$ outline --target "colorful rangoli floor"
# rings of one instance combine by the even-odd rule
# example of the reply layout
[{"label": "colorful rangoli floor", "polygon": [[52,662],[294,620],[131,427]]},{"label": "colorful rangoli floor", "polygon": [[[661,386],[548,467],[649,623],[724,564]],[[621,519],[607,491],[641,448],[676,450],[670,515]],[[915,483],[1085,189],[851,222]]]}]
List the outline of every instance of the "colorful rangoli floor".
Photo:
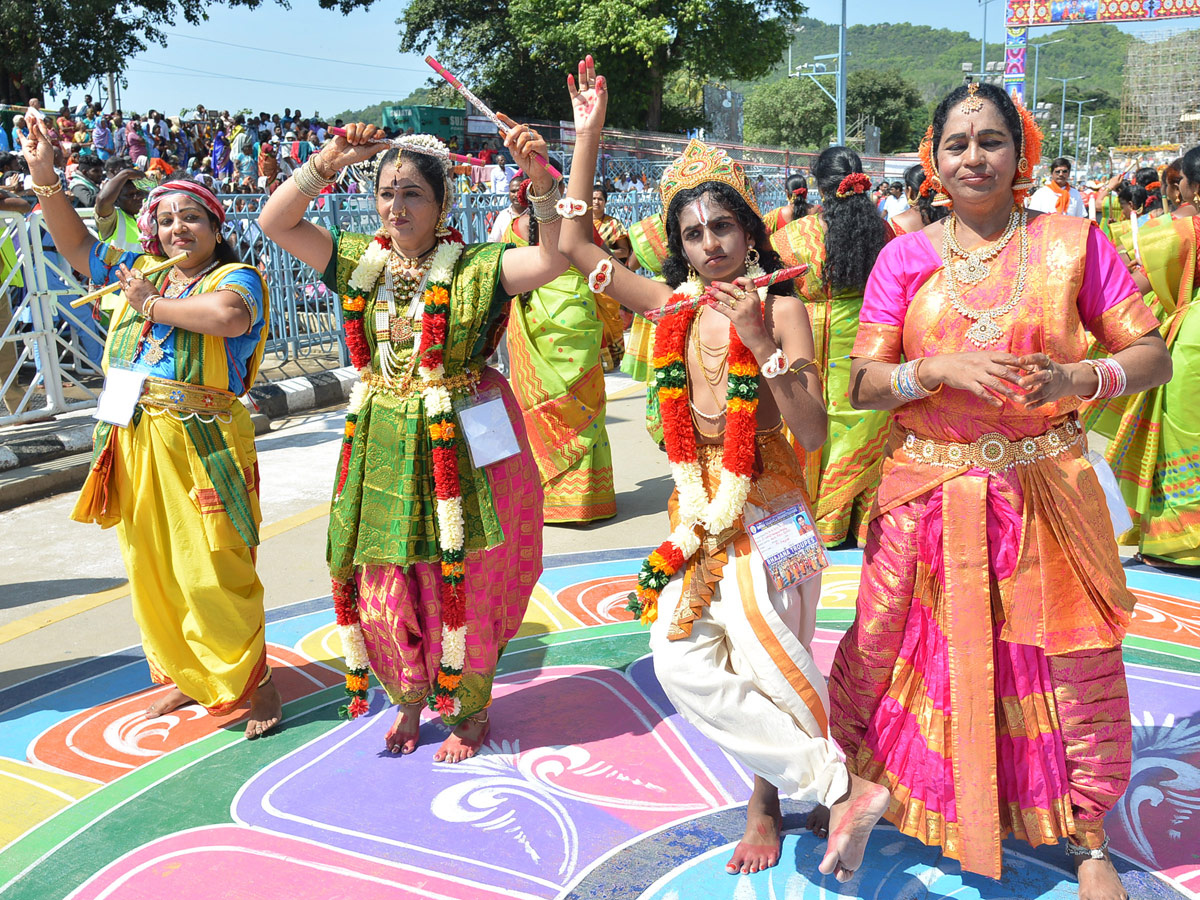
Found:
[{"label": "colorful rangoli floor", "polygon": [[[742,827],[751,780],[741,768],[674,714],[655,681],[644,630],[622,609],[642,552],[633,550],[549,560],[523,629],[501,661],[488,751],[456,767],[431,762],[442,733],[433,721],[422,726],[423,745],[409,758],[381,752],[392,716],[376,690],[370,715],[351,723],[336,718],[341,692],[340,654],[327,597],[271,611],[267,636],[288,719],[282,732],[254,743],[242,740],[236,717],[213,719],[194,706],[151,722],[139,716],[154,689],[139,650],[91,660],[0,692],[0,894],[6,900],[193,900],[243,900],[596,898],[660,900],[849,897],[976,900],[1073,898],[1076,891],[1061,850],[1007,844],[1002,882],[962,874],[956,863],[886,827],[872,837],[866,864],[846,886],[815,873],[823,845],[802,830],[804,804],[787,803],[783,860],[777,868],[751,876],[728,876],[722,867]],[[1135,568],[1129,576],[1141,600],[1126,651],[1136,740],[1133,782],[1108,825],[1128,891],[1139,900],[1200,895],[1200,583]],[[854,606],[860,554],[843,551],[826,577],[815,653],[825,671]]]}]

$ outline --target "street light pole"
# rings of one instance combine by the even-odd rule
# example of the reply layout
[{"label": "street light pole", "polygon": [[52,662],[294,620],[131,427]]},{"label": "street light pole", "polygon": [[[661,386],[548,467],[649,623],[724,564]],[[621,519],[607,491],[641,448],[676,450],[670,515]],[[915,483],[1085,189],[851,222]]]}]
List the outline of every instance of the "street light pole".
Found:
[{"label": "street light pole", "polygon": [[1047,76],[1052,80],[1057,80],[1061,81],[1063,85],[1062,92],[1062,98],[1060,106],[1059,139],[1059,143],[1058,156],[1062,157],[1063,149],[1063,143],[1065,128],[1065,119],[1066,87],[1068,82],[1082,79],[1087,76],[1076,76],[1065,78],[1061,78],[1053,76]]},{"label": "street light pole", "polygon": [[846,0],[841,1],[841,23],[839,33],[839,48],[838,53],[839,59],[836,94],[837,126],[837,138],[839,146],[845,146],[846,136],[847,66],[846,39],[847,19]]},{"label": "street light pole", "polygon": [[1091,99],[1080,101],[1070,101],[1077,104],[1077,119],[1075,137],[1076,135],[1076,162],[1078,161],[1080,146],[1082,110],[1082,106],[1087,103],[1095,102],[1096,97]]},{"label": "street light pole", "polygon": [[1041,49],[1052,44],[1063,42],[1064,39],[1057,39],[1037,44],[1029,44],[1034,48],[1035,58],[1032,101],[1025,104],[1028,109],[1035,110],[1038,98],[1038,79],[1040,52]]},{"label": "street light pole", "polygon": [[1092,153],[1092,140],[1094,119],[1102,116],[1099,114],[1093,114],[1086,117],[1089,119],[1089,132],[1087,150],[1087,160],[1085,168],[1086,172],[1090,177],[1090,164]]}]

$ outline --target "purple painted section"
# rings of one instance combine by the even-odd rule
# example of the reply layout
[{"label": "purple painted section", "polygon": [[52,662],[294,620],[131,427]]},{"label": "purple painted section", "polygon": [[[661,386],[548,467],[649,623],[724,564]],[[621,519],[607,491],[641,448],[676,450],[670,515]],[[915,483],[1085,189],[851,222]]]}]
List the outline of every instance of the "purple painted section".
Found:
[{"label": "purple painted section", "polygon": [[[253,777],[235,805],[234,816],[248,824],[352,851],[540,896],[553,897],[587,866],[617,846],[653,829],[716,809],[745,797],[745,784],[718,750],[683,724],[677,733],[662,723],[658,712],[619,671],[572,665],[497,679],[492,710],[493,731],[484,754],[456,766],[431,762],[442,735],[432,722],[422,726],[423,744],[409,757],[392,756],[381,751],[394,715],[377,693],[368,718],[343,725]],[[636,673],[644,683],[647,669]]]}]

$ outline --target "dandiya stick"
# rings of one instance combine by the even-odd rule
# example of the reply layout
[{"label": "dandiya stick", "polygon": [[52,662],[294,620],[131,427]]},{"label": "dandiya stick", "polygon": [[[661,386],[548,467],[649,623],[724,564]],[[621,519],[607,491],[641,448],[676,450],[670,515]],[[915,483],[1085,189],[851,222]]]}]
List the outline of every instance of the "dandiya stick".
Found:
[{"label": "dandiya stick", "polygon": [[[82,296],[71,302],[70,307],[76,308],[92,302],[104,296],[122,289],[120,282],[115,282],[98,290]],[[176,256],[148,266],[140,270],[143,275],[153,274],[162,271],[185,261],[188,257],[188,252]]]},{"label": "dandiya stick", "polygon": [[[472,165],[481,166],[486,165],[486,161],[482,159],[447,151],[449,158],[457,162]],[[374,143],[387,144],[391,146],[401,146],[400,140],[383,138],[372,141]],[[341,127],[333,127],[329,129],[329,133],[339,136],[346,137],[346,129]]]},{"label": "dandiya stick", "polygon": [[[424,60],[466,100],[480,110],[480,112],[494,124],[503,136],[507,135],[509,128],[499,117],[484,104],[452,73],[431,56],[426,56]],[[562,174],[547,159],[539,154],[535,154],[535,158],[554,179],[562,179]]]},{"label": "dandiya stick", "polygon": [[[719,302],[706,291],[694,299],[684,300],[642,313],[643,317],[656,323],[666,316],[695,308],[701,305],[715,305]],[[809,268],[807,264],[802,264],[796,266],[784,268],[771,273],[756,277],[753,281],[754,288],[769,287],[781,281],[789,280],[805,274]]]}]

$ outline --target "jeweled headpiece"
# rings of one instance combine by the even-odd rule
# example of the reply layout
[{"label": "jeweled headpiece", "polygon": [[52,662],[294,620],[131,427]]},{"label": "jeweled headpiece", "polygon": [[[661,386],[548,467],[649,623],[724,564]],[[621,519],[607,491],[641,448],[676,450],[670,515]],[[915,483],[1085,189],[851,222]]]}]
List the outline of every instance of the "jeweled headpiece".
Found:
[{"label": "jeweled headpiece", "polygon": [[980,111],[983,107],[983,100],[978,96],[979,86],[978,82],[971,82],[967,89],[967,94],[960,107],[960,112],[965,115],[973,114]]},{"label": "jeweled headpiece", "polygon": [[727,155],[724,150],[708,146],[696,139],[692,139],[683,152],[664,172],[660,183],[663,211],[669,210],[672,199],[680,192],[711,182],[723,183],[735,189],[757,216],[761,216],[754,192],[741,164]]}]

